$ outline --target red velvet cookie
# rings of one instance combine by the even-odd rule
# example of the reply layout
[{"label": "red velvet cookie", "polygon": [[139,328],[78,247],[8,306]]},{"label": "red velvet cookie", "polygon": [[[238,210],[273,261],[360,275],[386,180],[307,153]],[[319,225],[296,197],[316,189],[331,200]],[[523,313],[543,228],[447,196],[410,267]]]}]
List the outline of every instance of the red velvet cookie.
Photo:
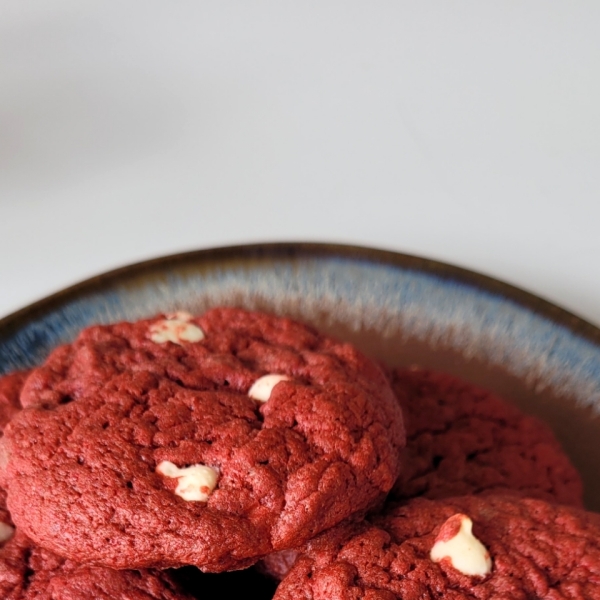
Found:
[{"label": "red velvet cookie", "polygon": [[[19,398],[22,387],[29,371],[19,371],[0,377],[0,439],[3,435],[4,429],[10,420],[21,408]],[[6,507],[6,493],[4,489],[0,488],[0,544],[6,539],[6,536],[11,534],[13,525],[10,515]]]},{"label": "red velvet cookie", "polygon": [[2,435],[5,427],[10,420],[21,408],[19,397],[24,382],[30,371],[18,371],[0,377],[0,438]]},{"label": "red velvet cookie", "polygon": [[[130,600],[191,600],[190,596],[183,593],[171,578],[162,572],[140,571],[116,571],[104,568],[78,566],[36,546],[20,532],[14,533],[14,528],[5,502],[6,492],[0,488],[0,597],[4,600],[87,600],[113,600],[117,598],[126,598]],[[20,410],[20,391],[29,371],[19,371],[0,378],[0,437],[8,421]]]},{"label": "red velvet cookie", "polygon": [[192,600],[191,596],[183,592],[166,572],[143,570],[139,571],[127,570],[118,571],[106,568],[82,566],[61,558],[54,554],[35,545],[18,531],[15,536],[0,549],[0,597],[4,600],[111,600],[119,599],[136,600]]},{"label": "red velvet cookie", "polygon": [[515,407],[489,392],[449,375],[420,369],[396,369],[391,376],[392,384],[403,408],[407,433],[407,445],[402,455],[402,472],[390,495],[396,499],[406,499],[418,496],[434,498],[512,490],[523,495],[576,506],[582,506],[582,483],[579,475],[566,456],[549,428],[536,418],[524,414]]},{"label": "red velvet cookie", "polygon": [[[20,532],[15,532],[3,497],[0,497],[0,514],[2,518],[0,525],[0,599],[5,600],[111,600],[117,599],[138,600],[192,600],[168,574],[158,571],[117,571],[105,568],[81,566],[60,557],[35,545]],[[0,380],[0,389],[7,389],[4,381]],[[10,385],[18,392],[19,386]]]},{"label": "red velvet cookie", "polygon": [[165,567],[192,564],[210,572],[241,568],[274,551],[297,546],[356,512],[368,509],[388,492],[399,473],[399,457],[404,438],[401,410],[381,370],[351,346],[326,338],[307,326],[286,319],[235,309],[215,309],[198,318],[180,313],[139,322],[93,327],[83,332],[73,344],[54,351],[44,366],[30,373],[20,397],[25,409],[13,418],[3,437],[4,466],[1,476],[14,522],[36,543],[73,560],[117,568]]},{"label": "red velvet cookie", "polygon": [[518,499],[514,497],[471,496],[436,501],[415,499],[403,506],[389,507],[386,512],[367,521],[337,527],[312,540],[278,588],[273,600],[388,600],[471,599],[484,600],[501,598],[507,600],[558,599],[600,599],[600,515],[532,499]]},{"label": "red velvet cookie", "polygon": [[[390,495],[399,501],[418,496],[441,498],[474,493],[517,492],[522,495],[578,506],[582,505],[581,479],[547,426],[533,417],[521,413],[518,409],[491,393],[447,374],[416,368],[398,368],[388,374],[403,408],[407,433],[407,445],[402,454],[402,472]],[[298,553],[289,550],[269,555],[259,563],[260,570],[280,581],[294,564]]]}]

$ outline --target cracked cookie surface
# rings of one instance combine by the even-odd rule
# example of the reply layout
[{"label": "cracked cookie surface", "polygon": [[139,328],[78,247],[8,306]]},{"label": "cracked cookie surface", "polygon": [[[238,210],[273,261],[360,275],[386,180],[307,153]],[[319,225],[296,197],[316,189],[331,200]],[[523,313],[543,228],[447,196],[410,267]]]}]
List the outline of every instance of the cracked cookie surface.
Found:
[{"label": "cracked cookie surface", "polygon": [[[140,571],[119,571],[98,567],[87,567],[75,564],[37,546],[19,531],[15,531],[6,503],[6,492],[0,487],[0,597],[4,600],[90,600],[112,600],[125,597],[129,600],[192,600],[166,572]],[[0,378],[0,405],[11,406],[10,415],[14,416],[20,409],[19,394],[28,372],[18,372]],[[2,418],[0,422],[0,436],[8,420]]]},{"label": "cracked cookie surface", "polygon": [[[512,600],[548,599],[600,599],[600,515],[539,500],[496,496],[471,496],[439,500],[415,499],[403,505],[389,505],[383,513],[358,523],[341,525],[313,539],[278,588],[273,600],[395,600],[463,599],[490,600],[497,597]],[[465,574],[459,561],[455,564],[449,558],[435,559],[431,551],[441,539],[451,539],[457,531],[444,531],[454,518],[467,516],[472,521],[474,535],[488,554],[489,569],[483,577]]]},{"label": "cracked cookie surface", "polygon": [[12,417],[21,410],[20,398],[20,394],[25,381],[31,371],[24,370],[10,373],[0,377],[0,438],[3,434],[4,429]]},{"label": "cracked cookie surface", "polygon": [[[241,568],[274,551],[297,546],[355,512],[369,509],[391,488],[399,472],[399,453],[405,441],[401,411],[381,370],[350,345],[331,340],[299,322],[238,309],[214,309],[197,318],[180,313],[132,323],[93,327],[83,331],[73,344],[59,348],[27,378],[20,399],[24,408],[8,426],[1,444],[8,461],[0,474],[14,521],[35,542],[73,560],[117,568],[169,567],[191,564],[210,572]],[[266,375],[286,376],[271,379],[267,400],[258,401],[247,394],[255,382]],[[176,477],[182,472],[194,474],[188,482]]]},{"label": "cracked cookie surface", "polygon": [[522,495],[582,507],[582,484],[580,476],[560,446],[549,427],[534,417],[527,415],[492,393],[450,375],[417,368],[396,368],[391,375],[391,381],[403,408],[407,435],[407,445],[402,454],[402,471],[391,493],[392,498],[399,500],[420,496],[435,498],[513,490]]},{"label": "cracked cookie surface", "polygon": [[[388,374],[403,409],[407,434],[407,445],[402,452],[402,472],[390,494],[391,499],[405,501],[418,496],[435,499],[471,494],[512,493],[577,506],[582,506],[582,486],[580,477],[548,427],[537,419],[526,415],[494,394],[447,374],[413,367],[396,369]],[[261,571],[280,581],[290,569],[297,557],[297,552],[289,550],[268,555],[259,564]]]},{"label": "cracked cookie surface", "polygon": [[[10,373],[0,377],[0,438],[3,436],[5,427],[13,416],[21,410],[20,399],[20,393],[29,371],[24,370]],[[4,489],[0,488],[0,540],[8,534],[8,528],[12,528],[13,525],[12,520],[6,506],[6,493]]]},{"label": "cracked cookie surface", "polygon": [[117,571],[106,568],[80,565],[64,559],[35,545],[18,531],[14,537],[0,547],[0,597],[4,600],[72,600],[111,600],[125,598],[129,600],[192,600],[191,596],[183,592],[167,572],[143,570],[125,570]]}]

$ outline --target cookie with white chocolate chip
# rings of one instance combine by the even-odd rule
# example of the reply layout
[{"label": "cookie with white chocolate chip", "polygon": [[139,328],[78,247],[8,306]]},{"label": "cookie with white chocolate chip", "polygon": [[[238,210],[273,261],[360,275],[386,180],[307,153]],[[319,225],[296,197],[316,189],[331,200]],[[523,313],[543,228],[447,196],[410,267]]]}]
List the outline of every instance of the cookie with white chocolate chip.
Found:
[{"label": "cookie with white chocolate chip", "polygon": [[[415,367],[395,369],[388,374],[403,409],[408,443],[402,451],[402,471],[389,497],[397,501],[406,501],[416,497],[438,499],[472,494],[509,493],[582,507],[582,487],[581,478],[549,428],[539,420],[524,413],[498,396],[451,375]],[[297,552],[285,551],[270,555],[259,563],[259,569],[280,581],[292,566],[297,556]]]},{"label": "cookie with white chocolate chip", "polygon": [[[96,567],[84,567],[59,557],[35,545],[20,532],[16,532],[6,505],[6,493],[0,487],[0,598],[5,600],[85,600],[92,598],[96,600],[112,600],[116,598],[127,598],[131,600],[192,600],[169,575],[163,572],[141,571],[118,571]],[[20,393],[28,372],[22,371],[0,377],[0,438],[8,421],[20,411]]]},{"label": "cookie with white chocolate chip", "polygon": [[25,408],[8,426],[1,446],[7,461],[0,471],[1,483],[8,489],[8,501],[15,524],[38,544],[73,560],[122,569],[195,565],[208,572],[241,568],[272,552],[295,547],[356,512],[364,511],[380,501],[396,480],[404,434],[401,411],[382,371],[353,347],[324,336],[303,324],[269,315],[237,309],[214,309],[199,317],[179,313],[136,322],[88,328],[72,344],[58,349],[28,377],[20,397]]},{"label": "cookie with white chocolate chip", "polygon": [[372,600],[417,599],[422,600],[443,598],[451,600],[503,598],[507,600],[600,598],[600,515],[539,500],[497,496],[466,496],[443,500],[415,499],[404,505],[388,506],[385,512],[366,521],[339,526],[311,541],[278,588],[273,600],[339,600],[360,599]]}]

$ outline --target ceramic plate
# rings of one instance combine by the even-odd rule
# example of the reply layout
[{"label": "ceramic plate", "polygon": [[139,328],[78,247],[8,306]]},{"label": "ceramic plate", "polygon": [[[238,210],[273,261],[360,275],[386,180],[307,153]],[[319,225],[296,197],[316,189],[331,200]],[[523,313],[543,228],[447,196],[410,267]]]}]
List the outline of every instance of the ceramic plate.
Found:
[{"label": "ceramic plate", "polygon": [[37,364],[57,345],[72,340],[79,330],[91,324],[146,317],[158,312],[179,309],[199,312],[216,305],[232,305],[262,309],[299,318],[360,346],[367,353],[392,365],[418,364],[450,372],[505,395],[527,412],[539,415],[552,426],[585,480],[587,507],[600,511],[600,418],[600,330],[561,309],[527,293],[487,277],[444,264],[410,256],[364,248],[318,244],[294,244],[290,243],[220,248],[162,258],[124,268],[83,282],[0,320],[0,373]]}]

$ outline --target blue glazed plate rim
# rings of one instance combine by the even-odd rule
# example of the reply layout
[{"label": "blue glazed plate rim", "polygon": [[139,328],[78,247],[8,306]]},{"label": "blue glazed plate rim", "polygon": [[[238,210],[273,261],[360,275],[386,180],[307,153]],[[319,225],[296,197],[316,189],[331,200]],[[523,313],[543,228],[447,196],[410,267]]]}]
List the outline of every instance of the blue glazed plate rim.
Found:
[{"label": "blue glazed plate rim", "polygon": [[578,316],[540,297],[515,286],[489,276],[444,262],[403,253],[363,246],[313,242],[273,242],[256,244],[225,246],[174,254],[135,263],[94,276],[46,297],[0,319],[0,340],[13,334],[22,327],[65,304],[138,276],[162,272],[171,266],[180,268],[186,265],[197,265],[215,266],[224,261],[262,259],[340,258],[396,267],[435,276],[442,280],[454,281],[511,301],[570,330],[574,334],[583,337],[600,348],[600,329]]}]

